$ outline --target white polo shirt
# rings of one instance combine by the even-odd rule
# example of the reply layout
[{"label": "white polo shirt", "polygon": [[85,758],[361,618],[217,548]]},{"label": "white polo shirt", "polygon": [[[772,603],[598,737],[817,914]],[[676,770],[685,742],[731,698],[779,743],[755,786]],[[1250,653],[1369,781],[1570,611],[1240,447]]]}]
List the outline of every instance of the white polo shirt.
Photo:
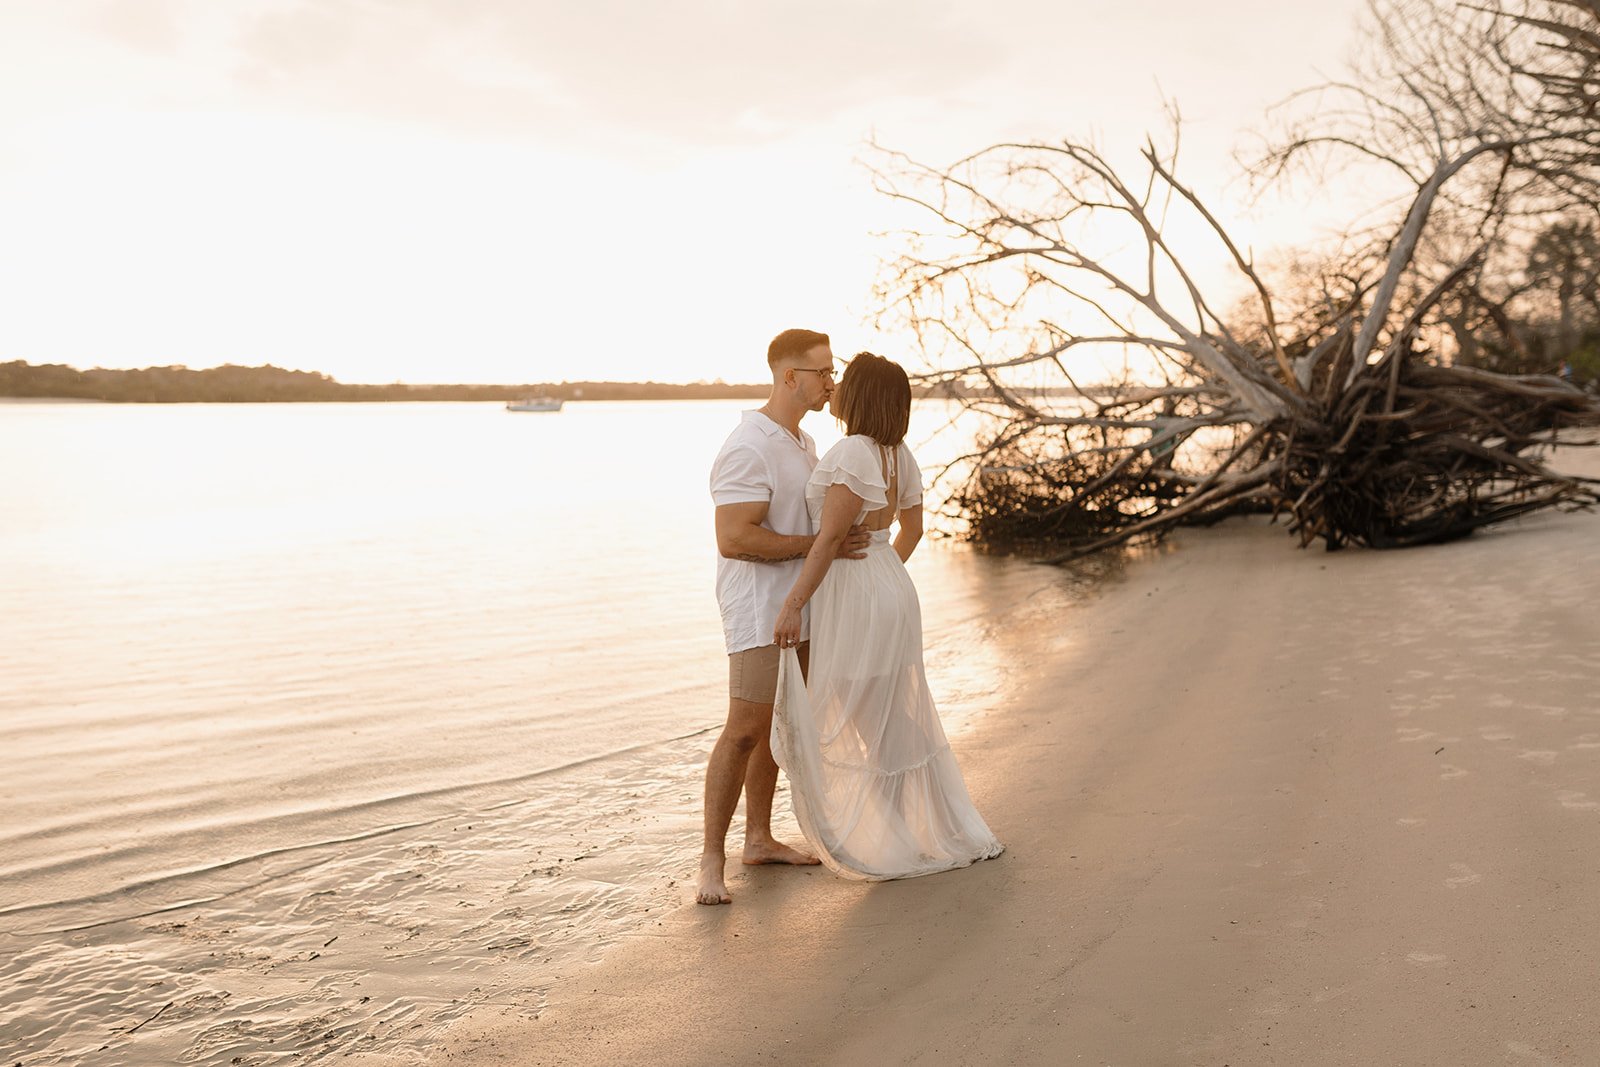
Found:
[{"label": "white polo shirt", "polygon": [[[802,430],[798,439],[763,413],[753,410],[743,412],[740,424],[729,436],[715,459],[709,480],[714,505],[761,502],[769,504],[763,526],[781,535],[809,535],[813,533],[805,498],[805,488],[817,460],[816,443]],[[784,600],[802,570],[803,559],[780,562],[752,562],[719,556],[717,562],[716,591],[729,654],[773,643],[773,630]],[[801,640],[809,638],[809,608],[802,615]]]}]

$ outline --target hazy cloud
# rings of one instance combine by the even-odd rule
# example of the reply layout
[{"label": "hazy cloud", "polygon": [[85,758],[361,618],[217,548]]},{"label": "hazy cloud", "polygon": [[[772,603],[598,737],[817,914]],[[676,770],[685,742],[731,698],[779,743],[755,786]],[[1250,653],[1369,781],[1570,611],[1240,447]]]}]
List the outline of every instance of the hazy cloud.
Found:
[{"label": "hazy cloud", "polygon": [[[669,4],[628,0],[228,0],[62,0],[46,9],[59,25],[73,20],[107,46],[143,56],[150,84],[185,87],[199,107],[282,109],[422,124],[458,133],[632,150],[640,145],[690,149],[784,138],[800,130],[847,127],[855,135],[874,122],[909,117],[926,124],[988,116],[990,126],[1052,124],[1040,134],[1121,120],[1155,101],[1157,79],[1195,114],[1234,114],[1259,96],[1314,79],[1306,55],[1331,59],[1321,48],[1285,48],[1287,42],[1344,29],[1359,0],[1337,0],[1313,10],[1272,0],[1237,0],[1222,7],[1196,8],[1166,0],[998,0],[986,5],[939,0],[681,0]],[[117,87],[129,95],[156,93],[135,81]],[[75,48],[80,69],[95,49],[87,42]]]},{"label": "hazy cloud", "polygon": [[223,9],[194,0],[107,4],[97,10],[92,28],[125,47],[171,55],[182,47],[195,61],[229,70],[231,86],[218,86],[267,104],[438,125],[466,133],[647,142],[706,146],[777,137],[893,102],[957,95],[963,86],[1004,69],[1011,44],[994,14],[969,4],[892,2],[756,3],[698,0],[667,4],[599,0],[591,3],[431,0],[255,0]]},{"label": "hazy cloud", "polygon": [[107,0],[91,16],[98,31],[117,42],[142,51],[158,53],[176,53],[183,37],[179,25],[179,6],[171,0],[145,0],[141,4]]}]

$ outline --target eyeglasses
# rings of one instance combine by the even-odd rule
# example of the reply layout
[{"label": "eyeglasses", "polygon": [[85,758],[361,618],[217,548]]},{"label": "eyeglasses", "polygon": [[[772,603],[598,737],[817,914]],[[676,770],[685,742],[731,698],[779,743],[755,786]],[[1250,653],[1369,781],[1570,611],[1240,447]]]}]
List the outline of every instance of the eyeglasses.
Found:
[{"label": "eyeglasses", "polygon": [[836,371],[832,368],[819,369],[809,368],[798,368],[790,368],[796,371],[817,374],[822,380],[833,382],[836,376]]}]

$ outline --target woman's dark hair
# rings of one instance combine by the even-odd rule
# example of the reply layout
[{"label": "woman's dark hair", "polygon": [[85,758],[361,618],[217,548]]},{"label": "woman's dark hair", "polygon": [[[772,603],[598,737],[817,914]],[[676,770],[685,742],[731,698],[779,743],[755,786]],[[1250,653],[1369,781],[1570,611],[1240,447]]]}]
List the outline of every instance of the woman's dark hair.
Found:
[{"label": "woman's dark hair", "polygon": [[865,434],[885,447],[894,447],[902,442],[907,432],[911,405],[911,388],[905,371],[893,361],[869,352],[860,352],[850,361],[836,389],[834,412],[845,427],[847,434]]}]

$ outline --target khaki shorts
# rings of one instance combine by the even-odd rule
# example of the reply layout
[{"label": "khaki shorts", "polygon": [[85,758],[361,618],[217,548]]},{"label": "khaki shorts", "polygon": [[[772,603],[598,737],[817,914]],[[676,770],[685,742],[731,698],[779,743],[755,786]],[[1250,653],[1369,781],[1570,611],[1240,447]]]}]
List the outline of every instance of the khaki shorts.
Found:
[{"label": "khaki shorts", "polygon": [[[775,700],[778,676],[779,649],[776,643],[729,654],[729,692],[731,698],[759,704],[772,704]],[[803,667],[807,662],[810,642],[802,642],[796,649]]]}]

